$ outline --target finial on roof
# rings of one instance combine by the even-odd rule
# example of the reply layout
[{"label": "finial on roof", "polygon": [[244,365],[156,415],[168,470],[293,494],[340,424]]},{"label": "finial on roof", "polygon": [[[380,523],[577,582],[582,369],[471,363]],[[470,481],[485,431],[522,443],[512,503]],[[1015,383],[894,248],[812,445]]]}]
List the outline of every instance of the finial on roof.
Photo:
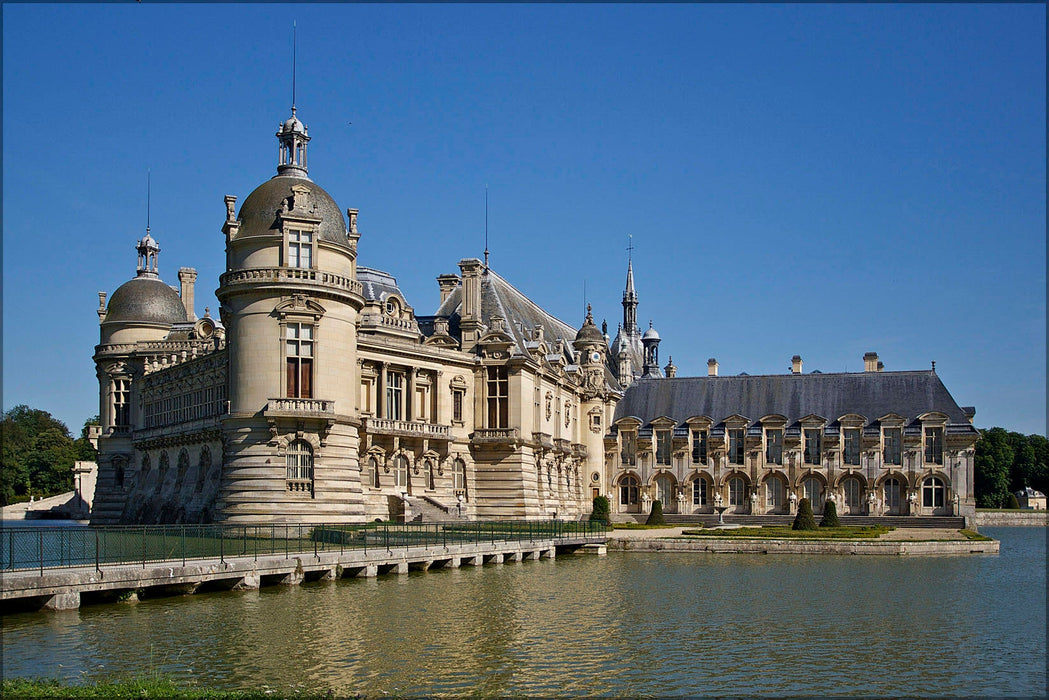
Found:
[{"label": "finial on roof", "polygon": [[933,372],[935,372],[936,366],[936,362],[934,359],[931,363],[931,368]]}]

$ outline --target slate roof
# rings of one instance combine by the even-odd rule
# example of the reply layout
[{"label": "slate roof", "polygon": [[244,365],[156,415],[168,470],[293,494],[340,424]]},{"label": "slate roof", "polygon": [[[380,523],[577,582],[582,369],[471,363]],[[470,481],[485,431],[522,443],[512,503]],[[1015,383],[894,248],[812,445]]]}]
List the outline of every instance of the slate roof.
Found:
[{"label": "slate roof", "polygon": [[278,230],[277,216],[285,199],[292,195],[292,186],[297,185],[306,185],[310,190],[310,215],[321,218],[318,233],[318,239],[348,247],[349,243],[345,218],[336,202],[325,190],[307,177],[289,174],[276,176],[259,185],[244,201],[239,212],[240,227],[237,237],[243,237],[268,234]]},{"label": "slate roof", "polygon": [[110,296],[105,317],[103,323],[124,322],[138,322],[168,324],[186,321],[186,311],[179,295],[174,289],[156,277],[143,275],[132,279],[122,285]]},{"label": "slate roof", "polygon": [[395,277],[387,272],[358,265],[357,271],[358,281],[363,285],[363,295],[367,301],[383,301],[392,294],[396,295],[407,303],[407,299],[398,287]]},{"label": "slate roof", "polygon": [[617,406],[614,420],[629,416],[637,417],[645,424],[663,415],[680,422],[695,416],[708,416],[717,424],[735,413],[754,422],[771,413],[786,416],[788,426],[811,414],[819,415],[831,423],[848,413],[863,415],[868,424],[892,412],[903,416],[909,424],[925,412],[940,411],[949,417],[950,432],[977,432],[934,371],[919,371],[805,374],[640,379],[630,386]]}]

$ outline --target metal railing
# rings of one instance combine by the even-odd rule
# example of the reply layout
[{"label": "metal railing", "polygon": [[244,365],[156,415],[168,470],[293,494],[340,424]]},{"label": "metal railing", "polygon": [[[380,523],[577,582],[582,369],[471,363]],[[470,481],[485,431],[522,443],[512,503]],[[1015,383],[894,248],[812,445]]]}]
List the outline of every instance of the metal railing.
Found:
[{"label": "metal railing", "polygon": [[443,548],[452,545],[479,544],[515,541],[522,542],[605,537],[606,529],[603,522],[543,520],[539,521],[464,521],[425,523],[309,524],[237,525],[221,524],[193,525],[155,525],[76,528],[68,527],[4,527],[0,532],[0,571],[37,570],[42,574],[49,569],[138,565],[208,559],[257,558],[264,556],[333,552],[407,549],[412,547]]}]

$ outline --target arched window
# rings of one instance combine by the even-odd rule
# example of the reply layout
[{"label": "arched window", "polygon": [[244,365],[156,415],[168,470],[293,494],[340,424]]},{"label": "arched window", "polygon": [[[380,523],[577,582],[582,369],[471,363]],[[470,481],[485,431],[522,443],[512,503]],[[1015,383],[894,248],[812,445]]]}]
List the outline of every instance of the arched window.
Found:
[{"label": "arched window", "polygon": [[159,472],[155,488],[156,492],[160,492],[169,469],[169,457],[167,451],[162,451],[159,460]]},{"label": "arched window", "polygon": [[148,452],[147,454],[143,454],[140,465],[140,473],[139,480],[140,484],[144,484],[151,470],[151,462]]},{"label": "arched window", "polygon": [[196,493],[203,490],[204,484],[212,465],[212,459],[210,450],[208,446],[203,446],[200,452],[198,463],[198,470],[195,488]]},{"label": "arched window", "polygon": [[121,459],[113,459],[116,487],[123,490],[125,477],[125,460]]},{"label": "arched window", "polygon": [[923,481],[922,490],[922,503],[923,507],[940,508],[944,506],[944,501],[945,487],[943,481],[937,477],[932,477]]},{"label": "arched window", "polygon": [[464,500],[468,500],[466,470],[466,463],[461,459],[456,459],[453,466],[454,490],[456,495],[462,494]]},{"label": "arched window", "polygon": [[780,510],[783,506],[785,502],[785,485],[782,479],[774,476],[767,479],[765,483],[766,489],[766,507],[773,510]]},{"label": "arched window", "polygon": [[436,486],[436,471],[435,464],[433,459],[426,459],[427,481],[427,488],[430,490],[435,490]]},{"label": "arched window", "polygon": [[743,478],[738,476],[730,479],[728,483],[729,489],[729,506],[744,506],[746,502],[746,484]]},{"label": "arched window", "polygon": [[692,483],[692,497],[693,505],[699,507],[703,507],[707,505],[708,497],[708,488],[707,481],[702,478],[697,478]]},{"label": "arched window", "polygon": [[314,467],[312,446],[304,440],[295,440],[288,446],[287,455],[287,482],[289,491],[298,491],[313,492]]},{"label": "arched window", "polygon": [[818,512],[822,510],[823,499],[822,496],[822,485],[818,479],[814,478],[807,478],[802,483],[803,497],[809,500],[814,512]]},{"label": "arched window", "polygon": [[889,478],[883,483],[884,499],[884,504],[887,509],[899,508],[901,497],[901,484],[899,480],[895,478]]},{"label": "arched window", "polygon": [[673,480],[668,476],[662,475],[657,477],[655,482],[657,498],[660,501],[665,511],[669,506],[673,504]]},{"label": "arched window", "polygon": [[409,478],[408,469],[409,465],[407,457],[403,455],[397,455],[394,460],[395,476],[395,486],[400,489],[407,489],[409,485]]},{"label": "arched window", "polygon": [[380,467],[378,459],[374,456],[370,456],[367,463],[368,469],[372,477],[372,484],[374,488],[381,488],[380,473]]},{"label": "arched window", "polygon": [[189,467],[189,459],[188,452],[183,448],[179,454],[177,464],[177,472],[175,486],[175,491],[178,492],[182,486]]},{"label": "arched window", "polygon": [[632,475],[626,475],[620,481],[620,504],[625,506],[638,504],[639,490],[639,483],[636,477]]}]

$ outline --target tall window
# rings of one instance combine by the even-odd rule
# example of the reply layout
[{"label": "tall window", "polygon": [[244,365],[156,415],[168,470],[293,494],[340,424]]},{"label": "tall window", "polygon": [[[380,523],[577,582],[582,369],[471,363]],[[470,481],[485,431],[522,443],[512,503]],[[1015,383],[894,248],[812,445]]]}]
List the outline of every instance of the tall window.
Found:
[{"label": "tall window", "polygon": [[845,504],[848,509],[857,509],[861,506],[862,490],[862,486],[859,480],[855,478],[848,478],[843,483],[845,495]]},{"label": "tall window", "polygon": [[671,444],[672,430],[656,430],[656,456],[658,465],[671,466]]},{"label": "tall window", "polygon": [[628,475],[621,479],[620,484],[620,505],[638,505],[639,483],[636,477]]},{"label": "tall window", "polygon": [[466,486],[467,482],[466,477],[466,465],[464,461],[460,459],[456,459],[453,466],[453,480],[454,490],[457,495],[461,493],[466,500]]},{"label": "tall window", "polygon": [[372,486],[375,488],[381,488],[380,469],[379,460],[375,456],[368,457],[368,469],[372,477]]},{"label": "tall window", "polygon": [[178,455],[177,466],[176,480],[174,489],[176,492],[180,491],[189,467],[189,459],[188,452],[183,448]]},{"label": "tall window", "polygon": [[621,460],[622,464],[632,466],[636,464],[636,442],[637,438],[636,433],[629,431],[621,433]]},{"label": "tall window", "polygon": [[694,506],[702,507],[707,505],[708,497],[708,485],[706,480],[702,478],[697,478],[692,483],[692,501]]},{"label": "tall window", "polygon": [[924,507],[940,508],[944,506],[944,499],[945,489],[943,481],[935,476],[924,481],[922,487],[922,499]]},{"label": "tall window", "polygon": [[656,495],[665,509],[673,502],[673,482],[669,476],[663,475],[656,478],[655,482],[656,488]]},{"label": "tall window", "polygon": [[298,323],[288,323],[286,329],[287,396],[291,398],[312,398],[312,364],[314,353],[314,327],[308,324]]},{"label": "tall window", "polygon": [[925,428],[925,464],[943,464],[943,427]]},{"label": "tall window", "polygon": [[768,429],[766,432],[766,462],[770,464],[781,464],[783,451],[783,429]]},{"label": "tall window", "polygon": [[898,479],[890,478],[884,482],[883,486],[884,494],[884,504],[886,508],[898,508],[900,504],[901,492],[901,485]]},{"label": "tall window", "polygon": [[487,428],[509,428],[508,403],[508,372],[506,367],[487,367]]},{"label": "tall window", "polygon": [[691,430],[692,444],[692,462],[695,464],[706,464],[707,460],[708,438],[708,433],[704,430]]},{"label": "tall window", "polygon": [[746,499],[746,485],[744,481],[741,477],[734,477],[729,480],[729,506],[741,506],[745,505]]},{"label": "tall window", "polygon": [[883,432],[884,448],[884,462],[888,465],[902,465],[902,428],[885,428]]},{"label": "tall window", "polygon": [[407,458],[403,455],[397,455],[394,460],[395,474],[395,486],[402,489],[408,488],[409,482],[409,475],[408,473],[409,467]]},{"label": "tall window", "polygon": [[452,415],[453,421],[463,422],[463,413],[464,391],[457,389],[452,391]]},{"label": "tall window", "polygon": [[821,462],[821,449],[822,429],[817,428],[815,429],[804,429],[804,459],[806,464],[819,465]]},{"label": "tall window", "polygon": [[404,414],[403,407],[404,385],[404,378],[402,374],[393,371],[387,373],[386,392],[385,417],[394,420],[402,420]]},{"label": "tall window", "polygon": [[860,443],[861,429],[848,428],[844,430],[844,452],[843,456],[844,464],[849,465],[860,465]]},{"label": "tall window", "polygon": [[312,492],[313,470],[313,450],[311,445],[303,440],[295,440],[288,447],[286,459],[288,491],[307,491]]},{"label": "tall window", "polygon": [[313,267],[313,233],[291,229],[288,233],[288,267],[297,268],[309,269]]},{"label": "tall window", "polygon": [[113,391],[114,425],[121,426],[126,426],[130,425],[130,381],[126,379],[115,379],[113,382]]},{"label": "tall window", "polygon": [[814,478],[807,478],[802,484],[804,498],[808,499],[814,511],[818,511],[822,509],[822,486],[819,480]]},{"label": "tall window", "polygon": [[729,463],[740,465],[744,464],[744,445],[745,429],[740,428],[738,429],[729,429]]},{"label": "tall window", "polygon": [[426,459],[427,481],[427,488],[433,491],[436,487],[436,467],[433,459]]},{"label": "tall window", "polygon": [[155,487],[156,492],[158,493],[162,490],[163,484],[166,479],[167,473],[169,470],[169,457],[167,451],[162,451],[160,456],[159,463],[158,478]]},{"label": "tall window", "polygon": [[766,503],[768,508],[775,510],[781,509],[785,500],[785,485],[783,479],[776,477],[771,477],[765,482],[766,488]]}]

